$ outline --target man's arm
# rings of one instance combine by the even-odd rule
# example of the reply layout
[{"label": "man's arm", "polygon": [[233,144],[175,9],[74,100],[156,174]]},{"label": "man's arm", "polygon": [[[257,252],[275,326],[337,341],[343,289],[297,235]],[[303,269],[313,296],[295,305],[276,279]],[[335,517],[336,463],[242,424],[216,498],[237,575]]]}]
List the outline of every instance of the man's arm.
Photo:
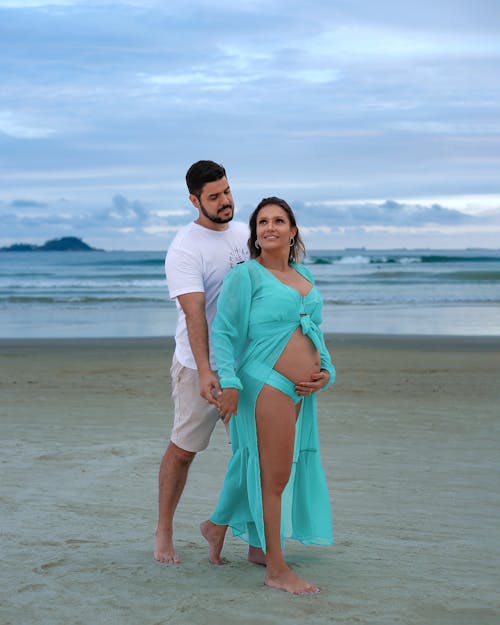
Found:
[{"label": "man's arm", "polygon": [[218,377],[210,367],[209,351],[208,328],[205,310],[205,294],[201,292],[194,292],[181,295],[177,298],[186,318],[186,325],[191,349],[197,366],[199,379],[200,395],[210,403],[218,407],[220,407],[217,400],[213,394],[214,389],[217,397],[221,392]]}]

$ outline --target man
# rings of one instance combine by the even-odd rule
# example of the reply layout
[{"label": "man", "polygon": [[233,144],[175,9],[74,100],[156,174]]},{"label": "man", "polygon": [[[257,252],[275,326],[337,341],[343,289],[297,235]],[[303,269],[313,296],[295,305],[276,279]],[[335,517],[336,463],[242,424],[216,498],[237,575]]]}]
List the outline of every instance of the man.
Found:
[{"label": "man", "polygon": [[[198,218],[180,230],[174,239],[167,253],[165,267],[170,297],[176,300],[178,319],[175,338],[176,345],[171,368],[174,420],[170,441],[161,463],[159,475],[159,513],[154,552],[155,559],[164,563],[181,563],[173,542],[173,517],[184,488],[190,466],[196,454],[207,447],[212,432],[219,419],[216,397],[221,391],[210,346],[210,331],[223,278],[232,266],[248,258],[248,227],[244,223],[233,222],[234,204],[224,167],[214,162],[203,160],[195,163],[187,170],[186,179],[190,200],[198,212]],[[218,557],[211,560],[216,564],[222,564],[222,560]]]}]

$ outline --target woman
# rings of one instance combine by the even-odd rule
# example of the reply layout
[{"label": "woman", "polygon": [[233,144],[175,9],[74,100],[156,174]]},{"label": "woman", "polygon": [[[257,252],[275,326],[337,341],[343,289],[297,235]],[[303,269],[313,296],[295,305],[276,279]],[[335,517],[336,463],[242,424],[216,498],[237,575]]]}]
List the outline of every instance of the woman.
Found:
[{"label": "woman", "polygon": [[210,546],[210,558],[215,563],[222,563],[220,557],[226,526],[256,549],[261,547],[265,554],[260,562],[266,564],[265,584],[296,594],[308,594],[320,592],[316,586],[298,577],[285,562],[282,550],[285,538],[295,538],[306,544],[329,544],[333,541],[330,504],[326,482],[320,461],[316,417],[316,393],[334,381],[335,371],[320,331],[322,301],[311,274],[299,261],[305,250],[290,206],[283,200],[272,196],[261,201],[250,218],[250,261],[236,266],[226,277],[219,298],[212,336],[222,392],[219,401],[221,415],[226,423],[230,420],[233,453],[216,509],[208,521],[202,522],[201,529]]}]

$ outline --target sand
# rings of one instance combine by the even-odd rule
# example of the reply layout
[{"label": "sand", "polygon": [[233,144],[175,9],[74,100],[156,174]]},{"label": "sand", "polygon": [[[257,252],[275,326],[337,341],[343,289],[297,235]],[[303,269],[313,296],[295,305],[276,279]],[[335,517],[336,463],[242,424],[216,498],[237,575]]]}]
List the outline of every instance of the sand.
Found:
[{"label": "sand", "polygon": [[263,569],[245,562],[246,546],[236,538],[228,538],[224,552],[230,563],[223,567],[210,566],[198,525],[212,510],[230,452],[222,427],[217,431],[208,450],[197,457],[176,518],[177,546],[185,562],[178,566],[159,565],[151,558],[156,519],[157,469],[167,441],[172,412],[168,374],[172,348],[172,339],[62,340],[0,341],[1,507],[0,625],[63,625],[260,624],[307,623],[437,625],[498,625],[500,619],[499,593],[500,583],[500,408],[498,385],[500,377],[500,338],[364,336],[329,336],[329,345],[338,369],[338,382],[318,398],[323,460],[332,495],[336,544],[327,548],[307,547],[289,542],[285,554],[297,572],[322,587],[320,596],[295,597],[263,587]]}]

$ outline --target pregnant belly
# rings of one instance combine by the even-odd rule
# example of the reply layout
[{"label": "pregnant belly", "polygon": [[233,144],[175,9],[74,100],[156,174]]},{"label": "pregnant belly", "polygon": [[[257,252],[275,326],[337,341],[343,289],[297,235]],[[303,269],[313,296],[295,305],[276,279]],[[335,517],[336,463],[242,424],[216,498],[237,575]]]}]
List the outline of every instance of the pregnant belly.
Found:
[{"label": "pregnant belly", "polygon": [[312,373],[316,373],[320,371],[320,356],[318,351],[308,337],[303,334],[301,329],[297,328],[291,337],[287,345],[274,365],[274,369],[295,383],[302,381],[310,380]]}]

